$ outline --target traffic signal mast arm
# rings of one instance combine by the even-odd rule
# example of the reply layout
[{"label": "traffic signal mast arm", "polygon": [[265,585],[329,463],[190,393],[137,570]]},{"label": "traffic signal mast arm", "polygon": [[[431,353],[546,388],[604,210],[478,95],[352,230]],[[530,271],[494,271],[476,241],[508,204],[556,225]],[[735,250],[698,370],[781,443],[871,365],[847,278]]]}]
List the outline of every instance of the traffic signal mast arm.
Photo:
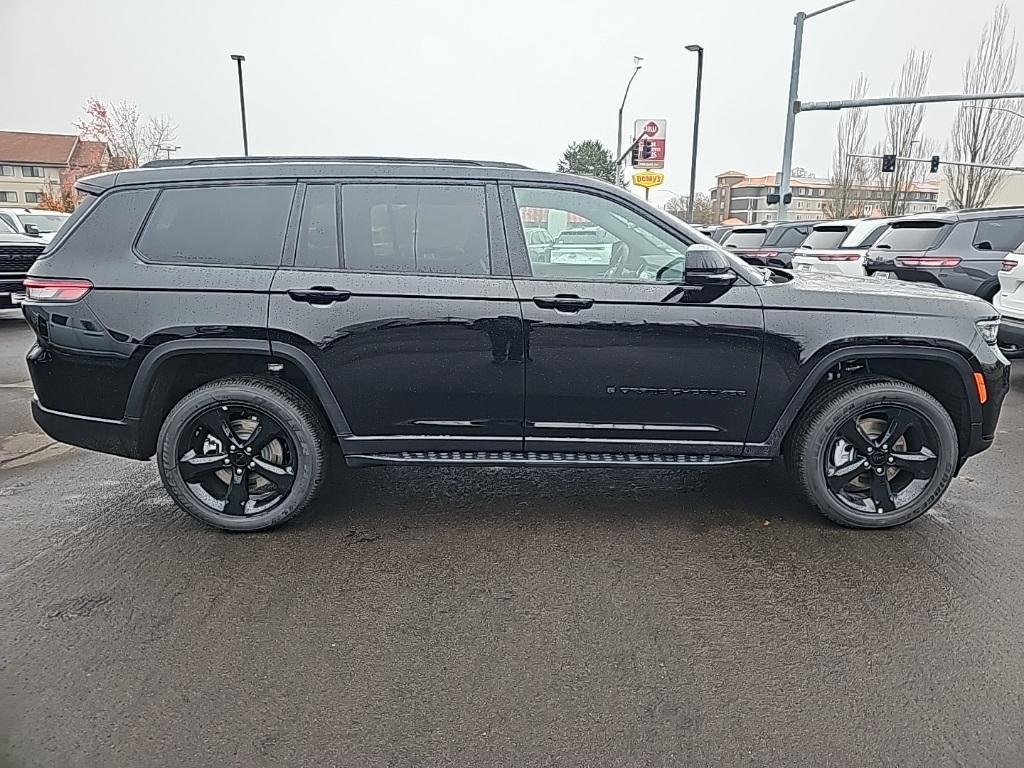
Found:
[{"label": "traffic signal mast arm", "polygon": [[[948,160],[941,160],[942,164],[966,167],[1000,170],[1009,172],[1024,173],[1024,167],[1018,166],[1008,166],[978,163],[965,162]],[[933,164],[934,158],[920,158],[899,156],[895,158],[899,162],[915,162]],[[884,155],[862,154],[849,153],[848,156],[857,158],[882,160],[885,156]]]}]

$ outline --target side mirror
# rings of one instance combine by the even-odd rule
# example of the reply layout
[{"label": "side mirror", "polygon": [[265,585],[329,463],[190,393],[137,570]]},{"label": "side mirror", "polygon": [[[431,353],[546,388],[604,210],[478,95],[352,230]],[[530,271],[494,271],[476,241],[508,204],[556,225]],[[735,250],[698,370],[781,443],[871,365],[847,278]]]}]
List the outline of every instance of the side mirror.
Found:
[{"label": "side mirror", "polygon": [[686,285],[715,286],[726,287],[736,282],[737,276],[730,268],[723,256],[713,247],[696,244],[687,249],[685,259],[685,272],[684,276]]},{"label": "side mirror", "polygon": [[25,233],[31,236],[40,236],[40,231],[36,225],[32,224],[25,224],[24,227]]}]

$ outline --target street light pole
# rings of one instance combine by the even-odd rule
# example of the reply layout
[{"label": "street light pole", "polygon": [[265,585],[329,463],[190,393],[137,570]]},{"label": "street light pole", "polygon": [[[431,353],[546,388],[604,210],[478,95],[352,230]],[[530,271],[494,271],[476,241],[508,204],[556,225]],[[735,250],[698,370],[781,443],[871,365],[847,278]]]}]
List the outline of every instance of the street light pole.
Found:
[{"label": "street light pole", "polygon": [[693,224],[696,171],[701,100],[702,78],[704,49],[700,45],[692,44],[685,46],[686,50],[697,53],[697,69],[693,133],[688,206],[687,207],[687,223]]},{"label": "street light pole", "polygon": [[778,220],[784,220],[787,212],[785,196],[789,191],[795,126],[796,106],[798,99],[798,92],[804,22],[810,18],[850,3],[855,0],[843,0],[810,13],[798,12],[793,20],[795,28],[789,89],[787,101],[785,134],[782,165],[779,187],[779,209]]},{"label": "street light pole", "polygon": [[243,147],[245,157],[249,155],[246,117],[242,63],[245,59],[245,55],[233,54],[229,57],[237,63],[238,82],[240,103]]},{"label": "street light pole", "polygon": [[[632,82],[641,68],[642,57],[634,56],[634,62],[635,68],[627,84],[618,112],[618,125],[616,151],[616,158],[621,157],[622,153],[623,119],[624,108]],[[615,171],[618,172],[618,164]]]}]

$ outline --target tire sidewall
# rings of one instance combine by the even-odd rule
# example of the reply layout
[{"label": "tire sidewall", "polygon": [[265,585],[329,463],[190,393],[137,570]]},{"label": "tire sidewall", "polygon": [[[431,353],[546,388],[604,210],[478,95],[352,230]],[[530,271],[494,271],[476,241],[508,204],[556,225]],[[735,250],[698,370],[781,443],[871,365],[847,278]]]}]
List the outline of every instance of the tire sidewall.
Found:
[{"label": "tire sidewall", "polygon": [[[816,418],[809,427],[812,432],[806,445],[806,453],[803,464],[804,480],[814,502],[830,517],[851,526],[863,528],[885,528],[900,525],[916,518],[928,511],[946,491],[955,471],[958,452],[958,438],[951,419],[943,407],[930,397],[911,390],[894,389],[883,391],[864,391],[851,393]],[[836,429],[847,420],[869,408],[896,406],[911,409],[930,423],[938,437],[936,470],[928,485],[915,501],[895,513],[883,514],[859,512],[841,503],[827,487],[824,471],[825,458]]]},{"label": "tire sidewall", "polygon": [[[233,531],[253,531],[273,527],[290,518],[309,502],[318,485],[321,458],[315,449],[316,440],[301,412],[285,399],[279,398],[263,388],[241,384],[226,384],[222,386],[192,392],[171,409],[159,433],[157,456],[159,471],[166,489],[182,509],[206,524]],[[245,405],[265,411],[288,430],[296,451],[296,475],[288,496],[272,509],[261,514],[245,517],[228,515],[212,510],[195,497],[180,475],[177,466],[177,448],[183,430],[195,416],[207,409],[224,405]]]}]

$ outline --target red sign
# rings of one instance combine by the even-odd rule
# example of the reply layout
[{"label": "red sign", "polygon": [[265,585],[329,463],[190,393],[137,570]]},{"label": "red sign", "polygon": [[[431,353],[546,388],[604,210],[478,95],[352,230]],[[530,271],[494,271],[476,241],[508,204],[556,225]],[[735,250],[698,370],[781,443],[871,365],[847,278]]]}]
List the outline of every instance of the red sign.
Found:
[{"label": "red sign", "polygon": [[649,136],[653,136],[657,134],[659,130],[659,125],[653,120],[646,123],[644,127],[644,133]]}]

